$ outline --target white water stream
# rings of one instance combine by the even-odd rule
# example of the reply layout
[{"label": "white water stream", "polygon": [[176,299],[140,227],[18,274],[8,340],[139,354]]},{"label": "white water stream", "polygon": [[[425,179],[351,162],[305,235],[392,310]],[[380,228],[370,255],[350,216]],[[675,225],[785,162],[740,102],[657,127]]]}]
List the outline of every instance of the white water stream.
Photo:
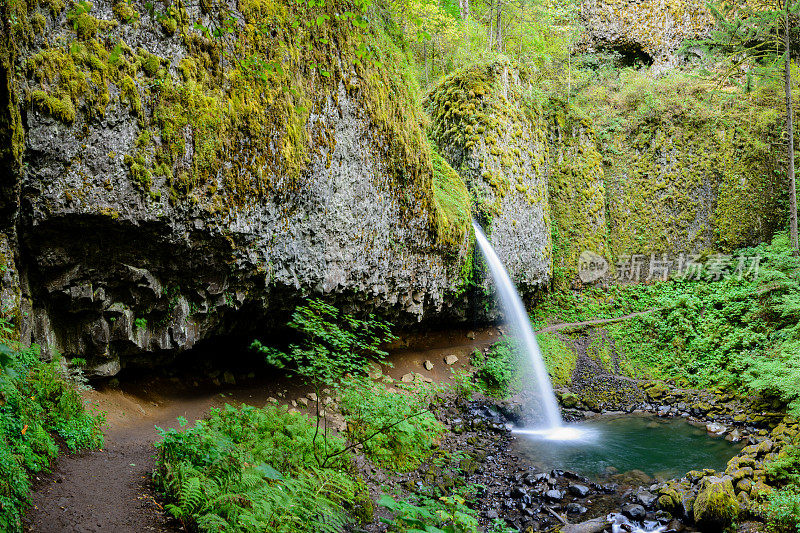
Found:
[{"label": "white water stream", "polygon": [[548,437],[557,440],[562,440],[566,437],[565,433],[572,433],[571,428],[564,427],[556,399],[545,364],[527,313],[522,301],[505,268],[478,224],[473,222],[474,231],[480,249],[487,263],[498,292],[506,321],[510,324],[513,332],[517,337],[534,371],[536,381],[535,385],[543,411],[544,426],[538,430],[527,430],[531,432],[540,431]]}]

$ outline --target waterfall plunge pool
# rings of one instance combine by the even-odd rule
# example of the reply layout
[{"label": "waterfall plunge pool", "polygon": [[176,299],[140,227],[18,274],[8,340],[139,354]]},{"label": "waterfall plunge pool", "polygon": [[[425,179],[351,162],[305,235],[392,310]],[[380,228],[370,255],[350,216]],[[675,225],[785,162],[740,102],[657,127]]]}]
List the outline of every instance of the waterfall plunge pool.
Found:
[{"label": "waterfall plunge pool", "polygon": [[723,438],[710,436],[703,427],[696,427],[681,419],[665,419],[649,415],[629,414],[597,415],[581,422],[563,426],[560,431],[568,438],[558,438],[559,434],[523,430],[515,431],[517,451],[533,464],[544,470],[552,469],[570,471],[599,481],[612,480],[625,484],[626,479],[641,484],[681,476],[689,471],[707,469],[724,470],[727,462],[740,451],[745,443],[731,443]]}]

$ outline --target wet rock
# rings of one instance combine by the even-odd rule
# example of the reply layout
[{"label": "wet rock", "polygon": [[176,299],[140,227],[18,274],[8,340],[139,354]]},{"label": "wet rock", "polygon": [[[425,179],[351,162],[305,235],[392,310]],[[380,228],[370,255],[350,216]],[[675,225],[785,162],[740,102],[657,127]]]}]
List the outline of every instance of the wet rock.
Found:
[{"label": "wet rock", "polygon": [[498,518],[498,514],[496,510],[489,510],[486,514],[486,518],[490,520],[494,520]]},{"label": "wet rock", "polygon": [[672,521],[673,519],[672,515],[668,512],[663,510],[659,510],[653,514],[653,518],[660,524],[665,525]]},{"label": "wet rock", "polygon": [[763,455],[768,453],[772,451],[774,447],[773,441],[769,439],[765,439],[758,444],[757,443],[755,451],[757,455]]},{"label": "wet rock", "polygon": [[727,428],[723,425],[718,423],[708,423],[706,427],[707,432],[713,435],[720,435],[726,432]]},{"label": "wet rock", "polygon": [[567,513],[573,515],[578,515],[583,514],[587,512],[587,508],[575,502],[570,502],[572,503],[567,504],[565,508]]},{"label": "wet rock", "polygon": [[605,517],[601,517],[576,524],[565,525],[560,531],[562,533],[602,533],[605,529],[610,527],[611,523]]},{"label": "wet rock", "polygon": [[587,496],[590,492],[590,488],[584,485],[576,484],[571,484],[568,488],[568,492],[573,495],[582,498]]},{"label": "wet rock", "polygon": [[552,501],[560,501],[564,497],[564,493],[562,491],[555,489],[547,490],[544,495],[547,500]]},{"label": "wet rock", "polygon": [[631,520],[640,521],[644,519],[646,515],[646,510],[642,505],[636,504],[625,504],[621,509],[622,514]]},{"label": "wet rock", "polygon": [[561,404],[566,408],[576,408],[579,403],[579,397],[575,394],[570,392],[566,392],[561,397]]},{"label": "wet rock", "polygon": [[645,507],[650,508],[654,505],[657,500],[657,496],[642,487],[641,487],[635,492],[634,499]]},{"label": "wet rock", "polygon": [[528,495],[527,491],[523,488],[518,486],[516,486],[511,489],[511,497],[519,499],[528,496]]},{"label": "wet rock", "polygon": [[674,519],[667,525],[667,529],[665,533],[677,533],[681,532],[685,530],[685,526],[680,520]]},{"label": "wet rock", "polygon": [[693,513],[694,519],[702,531],[722,531],[731,525],[738,515],[739,504],[729,477],[722,478],[714,476],[707,476],[701,482],[701,486],[693,507]]},{"label": "wet rock", "polygon": [[735,489],[736,492],[743,492],[749,495],[752,489],[753,484],[752,480],[747,478],[742,478],[744,479],[740,479],[736,482]]}]

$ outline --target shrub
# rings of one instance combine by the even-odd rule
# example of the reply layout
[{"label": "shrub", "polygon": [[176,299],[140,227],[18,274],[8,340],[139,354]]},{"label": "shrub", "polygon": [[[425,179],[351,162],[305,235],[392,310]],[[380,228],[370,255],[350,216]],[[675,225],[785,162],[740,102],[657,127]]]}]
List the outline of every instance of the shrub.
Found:
[{"label": "shrub", "polygon": [[[156,444],[158,455],[154,481],[169,502],[165,508],[188,527],[194,527],[201,531],[339,532],[351,517],[371,519],[371,504],[363,480],[349,474],[350,456],[346,453],[338,454],[332,468],[319,469],[316,454],[321,452],[314,440],[316,427],[306,416],[286,411],[286,407],[267,407],[260,409],[245,405],[238,408],[227,405],[221,409],[213,409],[207,419],[196,423],[194,427],[185,431],[158,429],[162,440]],[[344,451],[345,445],[341,438],[331,437],[325,441],[330,448],[328,452]]]},{"label": "shrub", "polygon": [[800,532],[800,494],[796,489],[786,489],[773,492],[769,498],[766,508],[767,528],[774,533],[795,533]]},{"label": "shrub", "polygon": [[[102,446],[102,416],[87,413],[74,384],[66,378],[64,359],[55,356],[50,362],[40,360],[38,346],[25,347],[0,339],[0,530],[11,532],[22,531],[21,517],[29,506],[30,474],[46,471],[60,450],[53,435],[58,435],[70,450]],[[6,326],[0,323],[0,331],[7,332]]]},{"label": "shrub", "polygon": [[471,362],[476,369],[475,373],[479,386],[490,395],[502,398],[509,395],[513,385],[518,378],[520,366],[515,343],[507,339],[494,344],[486,354],[476,350],[473,354]]},{"label": "shrub", "polygon": [[395,516],[391,519],[381,519],[381,521],[388,525],[391,532],[456,533],[476,533],[478,524],[473,510],[465,505],[465,500],[459,496],[442,497],[438,499],[421,498],[417,505],[407,501],[397,501],[390,496],[385,495],[377,502],[383,507],[387,508]]},{"label": "shrub", "polygon": [[397,470],[407,470],[415,467],[430,454],[431,447],[444,430],[444,426],[438,422],[429,409],[428,399],[423,395],[399,392],[390,392],[384,386],[365,379],[355,379],[347,382],[343,389],[341,401],[341,409],[348,422],[348,438],[354,442],[362,442],[365,453],[378,464]]},{"label": "shrub", "polygon": [[765,463],[764,468],[766,475],[773,481],[785,484],[787,483],[800,485],[800,449],[796,446],[785,446],[773,460]]}]

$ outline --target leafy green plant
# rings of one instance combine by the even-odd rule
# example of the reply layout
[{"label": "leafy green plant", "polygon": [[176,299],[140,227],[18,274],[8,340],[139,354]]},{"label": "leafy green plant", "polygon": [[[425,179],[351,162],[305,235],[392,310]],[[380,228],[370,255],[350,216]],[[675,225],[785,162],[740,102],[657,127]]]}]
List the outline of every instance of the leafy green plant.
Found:
[{"label": "leafy green plant", "polygon": [[54,435],[58,435],[69,450],[103,446],[102,416],[87,412],[74,384],[64,372],[63,358],[56,356],[49,361],[41,360],[38,346],[27,347],[0,338],[0,530],[12,532],[22,531],[21,517],[29,506],[30,474],[47,470],[60,450]]},{"label": "leafy green plant", "polygon": [[394,514],[394,518],[380,520],[389,526],[389,531],[400,533],[404,532],[415,533],[419,532],[430,533],[476,533],[478,524],[475,517],[476,513],[465,504],[465,500],[459,496],[442,497],[438,499],[421,498],[417,504],[402,500],[398,501],[387,495],[383,495],[377,503]]},{"label": "leafy green plant", "polygon": [[386,352],[380,349],[381,345],[395,338],[391,333],[389,324],[372,315],[363,320],[342,312],[335,307],[317,299],[297,307],[288,326],[296,331],[300,339],[300,343],[290,345],[286,352],[264,345],[256,339],[250,346],[264,355],[268,363],[280,368],[284,368],[304,379],[308,383],[316,386],[335,383],[347,374],[361,374],[369,361],[381,361],[387,356]]},{"label": "leafy green plant", "polygon": [[389,392],[383,384],[361,379],[353,379],[346,382],[342,390],[340,407],[348,422],[348,436],[352,442],[363,443],[364,450],[369,457],[378,464],[398,470],[407,470],[415,467],[430,454],[431,448],[444,431],[444,427],[429,410],[429,400],[426,396],[410,392]]},{"label": "leafy green plant", "polygon": [[795,487],[776,491],[771,494],[766,506],[766,514],[768,530],[774,533],[795,533],[800,532],[800,494]]},{"label": "leafy green plant", "polygon": [[800,485],[800,449],[796,446],[785,446],[775,458],[764,465],[765,472],[772,481],[787,484],[791,484]]},{"label": "leafy green plant", "polygon": [[[168,503],[165,508],[186,525],[205,531],[339,532],[351,520],[370,518],[372,505],[362,479],[349,473],[350,457],[347,453],[337,455],[330,468],[317,468],[317,444],[313,438],[317,428],[306,416],[288,412],[285,407],[267,407],[260,409],[245,405],[237,408],[227,405],[221,409],[213,409],[207,419],[198,422],[190,429],[183,431],[158,429],[161,439],[157,444],[158,456],[154,479],[157,487],[165,493]],[[326,442],[333,452],[345,450],[343,438],[331,437]]]},{"label": "leafy green plant", "polygon": [[494,344],[486,354],[476,350],[472,355],[471,362],[476,369],[474,374],[478,381],[479,386],[490,395],[502,398],[508,396],[513,387],[518,380],[521,367],[514,342],[509,340],[504,340]]}]

